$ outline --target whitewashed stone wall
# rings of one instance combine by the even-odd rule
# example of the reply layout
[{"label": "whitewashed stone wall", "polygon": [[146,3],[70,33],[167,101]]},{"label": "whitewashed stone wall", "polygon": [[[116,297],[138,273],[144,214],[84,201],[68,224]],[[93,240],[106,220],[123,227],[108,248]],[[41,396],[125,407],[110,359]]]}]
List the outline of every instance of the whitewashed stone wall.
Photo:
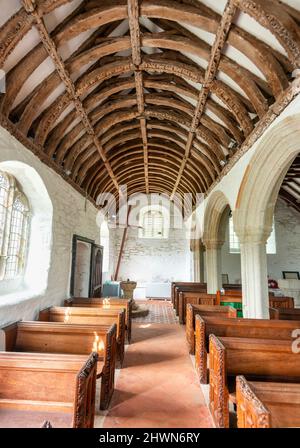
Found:
[{"label": "whitewashed stone wall", "polygon": [[[8,295],[0,295],[0,325],[21,319],[33,319],[41,308],[55,304],[59,305],[65,297],[69,295],[71,260],[72,238],[74,233],[94,240],[99,244],[99,230],[96,224],[96,217],[97,211],[95,207],[77,192],[58,175],[44,164],[6,131],[0,127],[0,162],[10,160],[20,161],[34,168],[43,180],[53,205],[53,213],[52,234],[48,238],[52,238],[51,261],[48,276],[48,287],[44,292],[38,295],[32,295],[30,290],[26,291],[21,290],[16,293]],[[19,182],[22,186],[22,179],[18,178]]]},{"label": "whitewashed stone wall", "polygon": [[[190,281],[190,253],[189,242],[185,237],[185,232],[180,229],[170,229],[169,235],[169,239],[146,239],[138,238],[138,230],[130,228],[128,233],[119,273],[119,278],[123,280],[131,279],[140,282],[148,282],[152,283],[169,282],[176,280],[181,281]],[[122,229],[114,229],[112,232],[112,237],[115,242],[114,255],[114,264],[116,265],[120,247],[123,231]]]},{"label": "whitewashed stone wall", "polygon": [[[282,278],[282,271],[300,271],[300,214],[293,209],[287,206],[285,202],[280,199],[277,202],[275,210],[275,223],[276,245],[276,254],[267,254],[268,268],[268,273],[269,277],[277,280]],[[222,273],[228,273],[230,282],[241,282],[241,275],[240,254],[230,254],[229,250],[228,227],[226,230],[226,240],[222,248]]]}]

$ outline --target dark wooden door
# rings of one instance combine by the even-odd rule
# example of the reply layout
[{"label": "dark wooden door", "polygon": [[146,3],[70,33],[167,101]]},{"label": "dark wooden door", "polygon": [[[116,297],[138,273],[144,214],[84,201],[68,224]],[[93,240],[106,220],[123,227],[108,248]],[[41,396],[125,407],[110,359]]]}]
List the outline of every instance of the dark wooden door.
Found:
[{"label": "dark wooden door", "polygon": [[102,275],[103,253],[103,247],[95,244],[93,244],[92,251],[91,274],[91,276],[90,297],[101,297],[102,291]]}]

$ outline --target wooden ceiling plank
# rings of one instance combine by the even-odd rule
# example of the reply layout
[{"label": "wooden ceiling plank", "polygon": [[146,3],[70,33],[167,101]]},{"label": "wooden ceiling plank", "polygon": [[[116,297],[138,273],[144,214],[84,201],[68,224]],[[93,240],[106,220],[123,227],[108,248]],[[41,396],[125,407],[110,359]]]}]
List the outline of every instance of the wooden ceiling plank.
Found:
[{"label": "wooden ceiling plank", "polygon": [[33,0],[23,0],[23,5],[28,15],[33,16],[34,24],[38,31],[43,44],[46,50],[53,62],[59,75],[67,90],[73,102],[77,112],[84,126],[87,133],[91,136],[91,140],[97,149],[102,160],[110,176],[117,191],[119,191],[119,186],[116,178],[106,157],[102,146],[97,136],[86,112],[79,96],[76,91],[75,86],[66,69],[64,63],[57,50],[54,42],[50,36],[43,19],[39,14],[36,5]]}]

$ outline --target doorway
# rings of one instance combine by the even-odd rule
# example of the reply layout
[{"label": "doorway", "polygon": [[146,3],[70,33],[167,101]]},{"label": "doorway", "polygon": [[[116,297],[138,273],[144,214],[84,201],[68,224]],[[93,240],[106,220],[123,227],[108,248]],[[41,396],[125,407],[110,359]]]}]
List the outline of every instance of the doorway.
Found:
[{"label": "doorway", "polygon": [[78,235],[73,235],[72,250],[72,262],[71,277],[70,294],[74,297],[101,297],[102,289],[102,274],[103,252],[103,247],[96,244],[94,241]]}]

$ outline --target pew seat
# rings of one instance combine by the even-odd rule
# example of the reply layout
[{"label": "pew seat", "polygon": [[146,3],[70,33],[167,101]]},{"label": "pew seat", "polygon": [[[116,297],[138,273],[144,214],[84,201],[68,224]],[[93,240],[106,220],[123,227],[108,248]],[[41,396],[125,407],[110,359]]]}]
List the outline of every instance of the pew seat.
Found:
[{"label": "pew seat", "polygon": [[20,321],[9,325],[3,328],[6,351],[42,353],[61,354],[71,354],[88,355],[92,352],[97,352],[98,356],[97,369],[97,377],[101,378],[100,399],[100,410],[107,409],[113,393],[114,389],[115,366],[116,360],[116,324],[109,326],[102,325],[95,326],[75,324],[66,324],[58,322]]},{"label": "pew seat", "polygon": [[210,361],[209,366],[210,370],[209,379],[210,388],[209,393],[209,405],[212,416],[216,426],[223,428],[229,427],[229,393],[235,393],[236,385],[236,377],[240,375],[245,376],[248,380],[277,382],[300,383],[300,359],[299,354],[293,353],[291,346],[291,341],[279,339],[262,339],[230,337],[218,337],[211,333],[209,345]]},{"label": "pew seat", "polygon": [[238,428],[277,428],[300,427],[300,384],[265,382],[247,381],[244,376],[237,376],[236,381],[237,422]]},{"label": "pew seat", "polygon": [[292,334],[295,329],[300,328],[300,321],[286,321],[263,319],[233,318],[229,318],[219,315],[201,315],[197,314],[195,317],[195,364],[199,379],[202,384],[208,383],[208,362],[209,338],[212,334],[219,337],[226,337],[262,339],[280,339],[289,341],[290,346],[294,339]]},{"label": "pew seat", "polygon": [[93,352],[90,356],[73,355],[30,353],[0,352],[0,428],[35,428],[46,427],[47,421],[51,420],[51,424],[58,428],[68,427],[79,428],[92,428],[94,424],[96,377],[97,354]]}]

